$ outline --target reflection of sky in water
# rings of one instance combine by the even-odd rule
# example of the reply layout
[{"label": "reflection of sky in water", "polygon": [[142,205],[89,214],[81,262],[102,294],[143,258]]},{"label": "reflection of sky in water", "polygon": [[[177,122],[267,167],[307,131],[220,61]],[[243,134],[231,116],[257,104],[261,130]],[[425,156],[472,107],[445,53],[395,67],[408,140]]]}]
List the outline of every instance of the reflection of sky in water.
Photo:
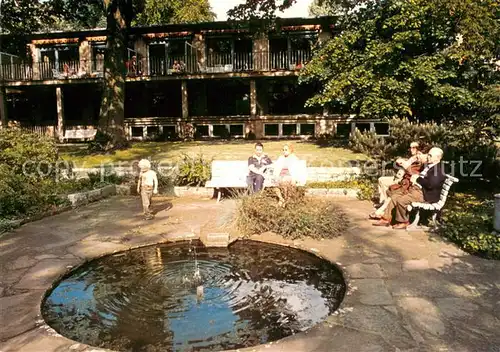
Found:
[{"label": "reflection of sky in water", "polygon": [[[178,317],[178,313],[167,312],[166,317],[169,321],[167,325],[174,335],[173,342],[174,345],[181,345],[187,341],[193,340],[195,334],[197,339],[205,339],[232,332],[240,316],[235,315],[228,304],[215,304],[209,299],[225,294],[224,290],[220,288],[205,288],[204,293],[204,299],[198,302],[196,294],[183,297],[183,304],[186,310],[182,312],[182,317]],[[195,343],[199,346],[208,345],[211,343],[201,343]]]},{"label": "reflection of sky in water", "polygon": [[49,324],[62,334],[88,344],[124,351],[147,350],[150,344],[154,350],[171,351],[189,351],[206,348],[220,349],[245,347],[278,339],[300,330],[304,330],[319,322],[335,309],[342,298],[344,287],[340,273],[328,266],[322,266],[318,259],[295,251],[293,256],[288,248],[273,252],[257,251],[262,246],[251,244],[249,251],[245,252],[247,244],[242,244],[237,256],[219,254],[222,259],[206,257],[198,261],[204,287],[203,298],[199,299],[196,294],[196,283],[192,280],[194,262],[181,256],[175,258],[173,262],[159,261],[155,251],[153,255],[145,254],[144,258],[153,259],[139,265],[135,257],[119,262],[112,258],[96,262],[63,281],[53,290],[43,308],[45,316],[50,318]]}]

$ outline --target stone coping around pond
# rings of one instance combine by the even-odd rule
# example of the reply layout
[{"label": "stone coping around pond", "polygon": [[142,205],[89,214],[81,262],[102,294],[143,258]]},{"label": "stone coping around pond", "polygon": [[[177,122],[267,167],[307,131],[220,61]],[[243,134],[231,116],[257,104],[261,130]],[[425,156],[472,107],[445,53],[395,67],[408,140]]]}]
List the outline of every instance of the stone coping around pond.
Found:
[{"label": "stone coping around pond", "polygon": [[76,207],[85,205],[89,203],[94,202],[107,197],[117,194],[117,189],[115,184],[111,184],[100,188],[88,191],[70,194],[67,197],[72,207]]},{"label": "stone coping around pond", "polygon": [[[500,261],[491,261],[468,255],[452,244],[422,232],[408,232],[375,227],[365,217],[372,209],[369,202],[349,199],[339,199],[338,204],[347,214],[350,224],[344,235],[331,239],[317,240],[310,238],[289,240],[270,232],[248,237],[248,239],[294,247],[311,252],[340,266],[348,286],[345,297],[338,310],[310,329],[274,342],[243,349],[239,351],[273,352],[408,351],[493,351],[500,343],[500,307],[497,301],[500,284]],[[234,216],[236,202],[230,199],[217,205],[213,200],[194,198],[159,198],[153,203],[158,211],[154,220],[148,222],[141,218],[140,200],[129,197],[113,197],[26,225],[2,238],[0,252],[0,352],[18,351],[49,352],[74,350],[88,352],[105,350],[70,340],[56,333],[41,319],[40,310],[42,300],[50,288],[69,271],[92,259],[138,247],[201,237],[204,232],[222,232],[214,221],[229,211]]]}]

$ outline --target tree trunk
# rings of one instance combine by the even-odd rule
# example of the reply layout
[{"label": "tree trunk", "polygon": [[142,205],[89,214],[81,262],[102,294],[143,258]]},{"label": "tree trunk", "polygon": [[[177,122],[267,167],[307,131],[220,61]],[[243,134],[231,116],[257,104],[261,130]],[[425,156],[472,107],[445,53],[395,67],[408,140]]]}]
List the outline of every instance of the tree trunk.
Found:
[{"label": "tree trunk", "polygon": [[105,151],[124,148],[128,146],[125,133],[124,118],[125,85],[126,69],[125,63],[126,57],[127,30],[128,26],[125,17],[126,12],[125,8],[127,0],[103,0],[106,11],[107,21],[107,30],[106,53],[104,59],[104,87],[100,110],[98,130],[106,137],[106,146],[103,146]]}]

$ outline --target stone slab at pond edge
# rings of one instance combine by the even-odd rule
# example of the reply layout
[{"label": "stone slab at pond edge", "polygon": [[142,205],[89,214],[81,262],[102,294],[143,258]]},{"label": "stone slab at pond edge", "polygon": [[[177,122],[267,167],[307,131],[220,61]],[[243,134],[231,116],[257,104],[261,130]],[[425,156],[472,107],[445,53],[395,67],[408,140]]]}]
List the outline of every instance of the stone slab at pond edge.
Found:
[{"label": "stone slab at pond edge", "polygon": [[108,185],[101,188],[85,192],[76,193],[68,195],[67,197],[72,207],[80,206],[117,194],[116,185]]}]

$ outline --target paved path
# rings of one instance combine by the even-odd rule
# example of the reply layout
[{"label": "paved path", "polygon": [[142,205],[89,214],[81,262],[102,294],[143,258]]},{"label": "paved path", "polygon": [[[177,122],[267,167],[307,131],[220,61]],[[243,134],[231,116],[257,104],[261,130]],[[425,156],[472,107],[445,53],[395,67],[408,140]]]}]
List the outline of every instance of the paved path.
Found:
[{"label": "paved path", "polygon": [[[419,232],[409,233],[383,228],[375,228],[364,218],[372,210],[367,202],[338,200],[339,204],[347,211],[351,220],[350,228],[343,236],[333,240],[315,241],[286,241],[273,234],[254,235],[254,239],[291,245],[309,250],[340,264],[345,271],[350,288],[340,310],[312,330],[270,344],[248,349],[258,351],[351,351],[355,352],[398,351],[475,351],[500,352],[500,262],[485,260],[468,255],[438,238]],[[231,230],[230,220],[235,208],[234,202],[229,200],[217,205],[213,200],[189,199],[160,199],[156,201],[157,218],[149,223],[140,218],[139,199],[114,197],[92,205],[26,225],[0,239],[0,351],[100,351],[60,336],[41,321],[39,307],[44,294],[54,281],[72,267],[79,265],[87,259],[128,248],[172,240],[203,236],[210,231]]]}]

